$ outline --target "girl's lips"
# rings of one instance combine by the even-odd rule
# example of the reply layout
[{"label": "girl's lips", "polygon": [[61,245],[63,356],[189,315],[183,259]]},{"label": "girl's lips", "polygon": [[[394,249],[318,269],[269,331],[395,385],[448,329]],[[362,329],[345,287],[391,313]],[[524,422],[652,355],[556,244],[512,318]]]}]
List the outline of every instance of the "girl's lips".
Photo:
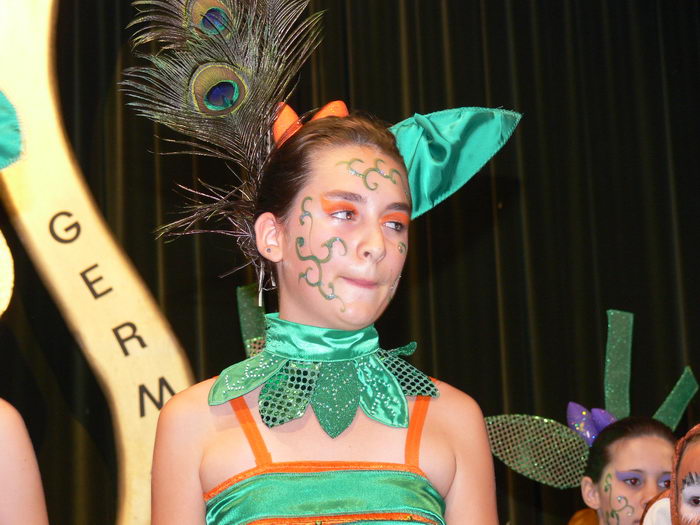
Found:
[{"label": "girl's lips", "polygon": [[378,285],[375,281],[371,281],[362,279],[358,279],[346,277],[342,277],[345,281],[355,286],[369,289],[374,288]]}]

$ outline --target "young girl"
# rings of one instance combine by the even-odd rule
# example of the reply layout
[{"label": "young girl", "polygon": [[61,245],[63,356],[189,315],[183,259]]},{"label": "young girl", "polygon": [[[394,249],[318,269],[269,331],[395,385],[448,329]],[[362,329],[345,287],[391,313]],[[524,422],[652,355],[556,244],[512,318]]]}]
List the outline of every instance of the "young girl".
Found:
[{"label": "young girl", "polygon": [[[404,163],[387,128],[365,117],[353,116],[343,118],[331,117],[307,123],[274,153],[266,169],[255,215],[255,240],[258,251],[273,270],[279,293],[279,315],[268,316],[265,359],[286,358],[294,366],[273,377],[262,359],[250,366],[236,366],[175,396],[162,411],[158,428],[153,470],[153,524],[254,523],[297,518],[313,519],[302,523],[345,523],[381,520],[386,523],[415,520],[430,523],[497,523],[492,463],[481,411],[469,396],[438,381],[439,396],[421,373],[379,349],[373,323],[382,314],[396,290],[405,261],[412,204]],[[405,393],[386,384],[386,365],[399,366],[431,396],[407,397],[408,428],[402,428],[400,417]],[[265,407],[282,399],[282,404],[297,403],[294,418],[278,426],[275,415],[260,410],[263,395]],[[315,377],[316,383],[310,402],[293,399],[311,387]],[[286,381],[295,372],[291,390],[275,389],[275,382]],[[390,418],[380,421],[371,405],[383,408]]]},{"label": "young girl", "polygon": [[639,417],[628,417],[615,422],[607,427],[598,435],[591,448],[585,473],[581,481],[581,493],[584,501],[588,507],[596,511],[597,519],[596,523],[600,525],[618,524],[623,525],[638,523],[647,504],[658,494],[670,486],[673,455],[675,439],[669,428],[655,419]]},{"label": "young girl", "polygon": [[204,185],[189,216],[171,226],[189,233],[200,221],[220,219],[259,272],[261,285],[268,281],[279,290],[279,313],[266,317],[265,345],[260,353],[223,371],[219,377],[198,384],[172,398],[160,414],[154,454],[152,489],[152,524],[393,523],[412,521],[438,524],[497,523],[492,463],[483,419],[477,404],[467,395],[418,371],[400,357],[414,352],[415,344],[393,350],[380,349],[374,324],[396,293],[409,246],[409,222],[455,192],[507,141],[520,116],[505,110],[465,108],[412,117],[390,129],[369,116],[349,115],[343,102],[329,103],[305,123],[285,104],[288,84],[317,39],[318,14],[297,22],[308,2],[296,0],[241,2],[221,0],[181,4],[162,0],[137,4],[151,6],[137,20],[147,25],[137,33],[136,42],[162,42],[162,52],[150,58],[151,67],[132,70],[127,86],[139,112],[191,137],[202,152],[222,157],[238,172],[239,183],[223,190]]}]

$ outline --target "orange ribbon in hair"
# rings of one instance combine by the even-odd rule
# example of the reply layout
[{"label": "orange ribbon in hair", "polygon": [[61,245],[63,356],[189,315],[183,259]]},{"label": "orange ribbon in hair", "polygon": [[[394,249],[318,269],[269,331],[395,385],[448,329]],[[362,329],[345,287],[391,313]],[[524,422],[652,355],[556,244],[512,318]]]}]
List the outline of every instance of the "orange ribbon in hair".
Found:
[{"label": "orange ribbon in hair", "polygon": [[[303,125],[295,111],[290,106],[285,103],[280,103],[280,110],[272,128],[274,141],[278,148],[288,139],[298,131]],[[342,101],[331,101],[321,108],[310,120],[312,121],[331,116],[340,117],[347,117],[349,114],[346,104]]]}]

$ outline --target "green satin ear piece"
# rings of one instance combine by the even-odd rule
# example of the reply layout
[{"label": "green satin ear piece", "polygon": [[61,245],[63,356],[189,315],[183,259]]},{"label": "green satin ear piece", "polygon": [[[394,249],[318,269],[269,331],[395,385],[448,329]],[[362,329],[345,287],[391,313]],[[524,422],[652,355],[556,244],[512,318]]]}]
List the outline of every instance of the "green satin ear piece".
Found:
[{"label": "green satin ear piece", "polygon": [[673,430],[675,430],[690,401],[698,391],[698,383],[690,367],[686,366],[681,376],[672,390],[654,415],[653,418],[665,424]]},{"label": "green satin ear piece", "polygon": [[608,337],[606,345],[605,375],[604,382],[605,409],[618,419],[630,416],[630,402],[629,395],[631,372],[631,354],[633,321],[634,315],[631,313],[612,309],[607,311],[608,325]]},{"label": "green satin ear piece", "polygon": [[417,114],[391,127],[390,131],[395,135],[398,148],[406,164],[413,206],[412,220],[431,209],[454,193],[485,165],[488,160],[506,143],[522,116],[514,111],[484,108],[456,108],[423,115]]},{"label": "green satin ear piece", "polygon": [[0,90],[0,170],[14,163],[19,157],[21,150],[21,134],[16,112],[13,106]]},{"label": "green satin ear piece", "polygon": [[247,357],[254,355],[260,352],[264,345],[265,323],[265,313],[264,308],[258,305],[258,289],[256,283],[252,283],[247,285],[237,287],[237,303],[242,337]]}]

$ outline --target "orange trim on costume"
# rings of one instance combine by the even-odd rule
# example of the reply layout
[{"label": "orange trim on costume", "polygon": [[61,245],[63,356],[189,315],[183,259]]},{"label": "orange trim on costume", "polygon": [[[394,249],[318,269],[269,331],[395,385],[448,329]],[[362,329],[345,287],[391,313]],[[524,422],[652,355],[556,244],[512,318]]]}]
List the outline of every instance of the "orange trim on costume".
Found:
[{"label": "orange trim on costume", "polygon": [[[288,105],[282,102],[280,105],[280,110],[272,128],[274,141],[277,147],[279,147],[303,126],[296,112]],[[347,117],[349,114],[346,104],[342,101],[332,101],[323,106],[310,120],[312,121],[332,116],[339,117]]]},{"label": "orange trim on costume", "polygon": [[259,430],[253,419],[247,404],[242,396],[229,401],[242,428],[255,457],[256,465],[261,466],[272,464],[271,456],[263,440]]},{"label": "orange trim on costume", "polygon": [[342,516],[324,516],[293,518],[268,518],[251,522],[250,525],[333,525],[358,522],[359,520],[368,521],[389,521],[387,520],[414,522],[432,524],[438,523],[428,518],[411,513],[400,512],[402,513],[365,513]]},{"label": "orange trim on costume", "polygon": [[274,463],[255,467],[242,472],[226,480],[204,494],[204,499],[209,500],[235,484],[245,480],[259,475],[271,473],[312,473],[330,471],[357,470],[375,470],[409,472],[427,479],[426,474],[416,466],[385,462],[367,462],[321,461],[294,461]]},{"label": "orange trim on costume", "polygon": [[410,418],[405,448],[405,463],[409,466],[419,467],[419,462],[420,444],[425,420],[430,400],[430,396],[417,396]]}]

